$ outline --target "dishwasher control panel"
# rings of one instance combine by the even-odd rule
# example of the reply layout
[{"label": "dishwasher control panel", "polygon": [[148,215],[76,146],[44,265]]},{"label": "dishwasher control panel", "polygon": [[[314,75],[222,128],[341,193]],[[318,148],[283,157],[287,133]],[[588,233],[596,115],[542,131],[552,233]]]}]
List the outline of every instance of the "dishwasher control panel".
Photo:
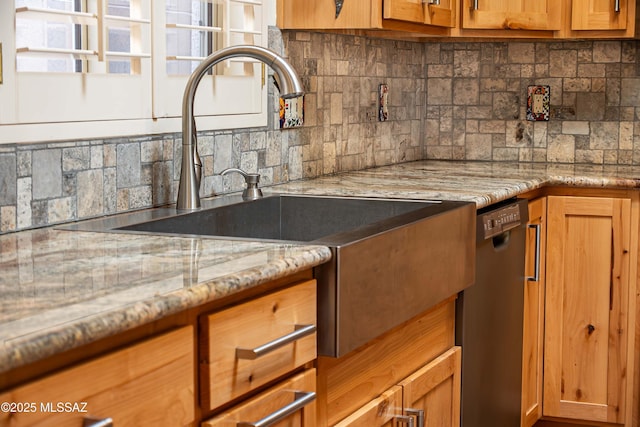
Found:
[{"label": "dishwasher control panel", "polygon": [[481,214],[481,222],[483,227],[484,239],[493,237],[518,226],[521,224],[520,206],[517,204],[513,204]]}]

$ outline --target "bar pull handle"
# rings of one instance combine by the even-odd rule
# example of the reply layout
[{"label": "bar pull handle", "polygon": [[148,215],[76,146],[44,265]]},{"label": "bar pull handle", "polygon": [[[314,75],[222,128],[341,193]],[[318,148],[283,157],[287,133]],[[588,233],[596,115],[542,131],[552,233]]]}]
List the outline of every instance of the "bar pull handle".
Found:
[{"label": "bar pull handle", "polygon": [[540,272],[541,242],[541,224],[529,224],[527,227],[535,229],[535,242],[534,265],[534,276],[527,276],[526,279],[527,281],[538,282],[540,278]]},{"label": "bar pull handle", "polygon": [[614,12],[619,13],[621,9],[620,8],[620,0],[614,0]]},{"label": "bar pull handle", "polygon": [[409,408],[405,408],[405,412],[408,416],[415,417],[417,421],[417,427],[424,427],[425,418],[425,414],[424,410]]},{"label": "bar pull handle", "polygon": [[415,427],[414,420],[415,419],[411,416],[395,416],[394,418],[398,423],[402,423],[407,425],[409,427]]},{"label": "bar pull handle", "polygon": [[473,5],[472,9],[474,10],[478,10],[479,8],[479,0],[473,0]]},{"label": "bar pull handle", "polygon": [[286,345],[290,343],[312,334],[316,332],[316,325],[312,324],[310,325],[296,325],[293,332],[262,345],[253,349],[236,348],[236,358],[250,360],[254,360],[260,357]]},{"label": "bar pull handle", "polygon": [[423,3],[426,3],[436,5],[440,5],[440,0],[423,0]]},{"label": "bar pull handle", "polygon": [[316,392],[303,392],[295,391],[295,400],[291,403],[272,413],[256,422],[239,422],[235,425],[238,427],[269,427],[281,421],[285,418],[299,410],[311,402],[316,398]]},{"label": "bar pull handle", "polygon": [[92,417],[88,416],[83,419],[83,427],[113,427],[113,420],[110,418],[102,418]]}]

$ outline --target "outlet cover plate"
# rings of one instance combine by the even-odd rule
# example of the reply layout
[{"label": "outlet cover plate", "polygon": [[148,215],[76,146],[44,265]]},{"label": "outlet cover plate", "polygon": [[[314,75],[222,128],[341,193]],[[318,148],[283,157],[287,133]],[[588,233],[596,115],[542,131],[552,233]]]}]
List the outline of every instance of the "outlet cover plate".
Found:
[{"label": "outlet cover plate", "polygon": [[385,121],[389,119],[388,110],[388,97],[389,89],[387,84],[380,84],[378,92],[378,121]]},{"label": "outlet cover plate", "polygon": [[533,86],[528,86],[527,91],[527,120],[532,121],[548,121],[550,116],[550,86],[546,85],[535,85]]}]

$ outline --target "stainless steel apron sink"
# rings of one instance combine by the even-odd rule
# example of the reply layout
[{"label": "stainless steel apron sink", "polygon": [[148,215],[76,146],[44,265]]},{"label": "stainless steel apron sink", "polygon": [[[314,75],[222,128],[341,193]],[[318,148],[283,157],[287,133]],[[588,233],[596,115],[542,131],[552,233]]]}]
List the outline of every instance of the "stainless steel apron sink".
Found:
[{"label": "stainless steel apron sink", "polygon": [[142,220],[142,214],[121,215],[108,219],[75,224],[71,228],[107,231],[208,236],[224,238],[313,243],[329,246],[333,255],[331,261],[315,268],[314,274],[318,281],[318,352],[322,355],[340,357],[473,284],[475,271],[475,204],[466,202],[287,195],[272,195],[257,200],[227,204],[222,200],[216,201],[220,205],[182,214],[170,209],[156,210],[154,215],[163,217]]}]

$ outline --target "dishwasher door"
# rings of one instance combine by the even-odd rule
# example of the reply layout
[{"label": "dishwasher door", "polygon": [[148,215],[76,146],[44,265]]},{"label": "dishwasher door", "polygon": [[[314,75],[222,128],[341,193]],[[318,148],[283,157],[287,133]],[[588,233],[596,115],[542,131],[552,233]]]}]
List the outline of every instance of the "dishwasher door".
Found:
[{"label": "dishwasher door", "polygon": [[457,302],[456,313],[456,343],[462,346],[462,372],[461,427],[518,427],[520,423],[522,375],[524,280],[525,242],[528,215],[526,200],[511,200],[510,202],[479,211],[477,216],[476,283],[461,293]]}]

